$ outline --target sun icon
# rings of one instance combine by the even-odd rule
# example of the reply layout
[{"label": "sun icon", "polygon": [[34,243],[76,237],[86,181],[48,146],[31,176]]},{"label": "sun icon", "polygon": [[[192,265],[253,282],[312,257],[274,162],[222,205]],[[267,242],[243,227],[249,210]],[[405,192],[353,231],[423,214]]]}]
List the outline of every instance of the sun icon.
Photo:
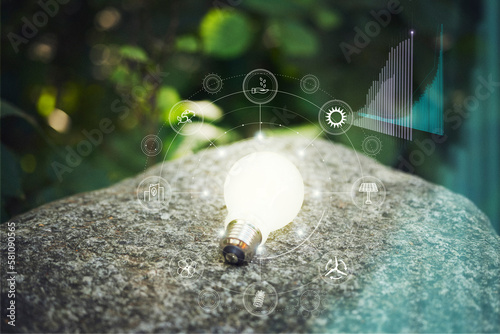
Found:
[{"label": "sun icon", "polygon": [[[334,128],[338,128],[345,124],[346,120],[347,120],[347,116],[344,110],[339,107],[331,107],[333,108],[329,109],[325,116],[327,121],[328,125]],[[335,121],[333,116],[337,113],[338,113],[337,117],[335,117],[339,120]]]}]

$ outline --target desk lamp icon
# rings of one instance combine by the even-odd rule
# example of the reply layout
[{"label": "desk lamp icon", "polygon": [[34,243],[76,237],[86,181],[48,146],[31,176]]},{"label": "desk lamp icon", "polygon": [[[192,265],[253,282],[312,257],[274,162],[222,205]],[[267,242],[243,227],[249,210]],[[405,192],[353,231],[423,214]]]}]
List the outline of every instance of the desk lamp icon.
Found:
[{"label": "desk lamp icon", "polygon": [[359,190],[359,192],[367,193],[367,199],[365,202],[365,204],[372,204],[372,202],[370,198],[370,193],[373,192],[378,192],[378,188],[376,183],[361,183]]}]

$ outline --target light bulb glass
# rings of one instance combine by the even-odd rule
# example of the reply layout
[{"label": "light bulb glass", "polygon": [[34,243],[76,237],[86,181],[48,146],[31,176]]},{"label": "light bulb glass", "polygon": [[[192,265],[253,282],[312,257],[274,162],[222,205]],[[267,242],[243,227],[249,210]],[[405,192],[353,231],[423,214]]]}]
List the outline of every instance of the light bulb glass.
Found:
[{"label": "light bulb glass", "polygon": [[283,156],[272,152],[256,152],[242,158],[233,165],[229,172],[224,185],[224,196],[228,212],[225,222],[226,232],[221,241],[221,247],[228,262],[233,263],[241,263],[250,259],[254,255],[256,247],[266,241],[270,233],[285,226],[295,218],[300,210],[304,199],[304,186],[302,177],[296,166]]}]

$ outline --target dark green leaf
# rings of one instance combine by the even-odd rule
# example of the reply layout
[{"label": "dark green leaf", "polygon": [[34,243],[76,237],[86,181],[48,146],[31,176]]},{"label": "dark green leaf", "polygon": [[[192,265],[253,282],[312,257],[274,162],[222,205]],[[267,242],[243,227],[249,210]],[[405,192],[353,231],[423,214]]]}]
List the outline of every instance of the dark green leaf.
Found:
[{"label": "dark green leaf", "polygon": [[304,3],[300,4],[296,1],[284,0],[275,0],[271,1],[267,0],[245,0],[244,3],[245,6],[253,10],[266,15],[285,16],[299,15],[304,13],[304,12],[308,7]]},{"label": "dark green leaf", "polygon": [[213,9],[206,14],[201,24],[200,32],[203,43],[203,48],[205,53],[219,58],[231,58],[236,57],[245,52],[250,45],[252,33],[249,19],[243,14],[235,10],[227,9],[217,10],[219,9]]},{"label": "dark green leaf", "polygon": [[137,46],[127,45],[120,47],[120,52],[121,56],[127,59],[133,60],[135,61],[144,63],[148,61],[148,57],[146,52],[141,48]]},{"label": "dark green leaf", "polygon": [[340,15],[333,11],[327,10],[320,8],[315,13],[316,22],[319,27],[325,30],[330,30],[335,28],[341,25],[342,21],[342,19]]},{"label": "dark green leaf", "polygon": [[35,126],[37,126],[36,120],[20,109],[13,105],[3,100],[0,100],[0,115],[3,119],[3,117],[12,116],[16,116],[24,119],[31,124]]},{"label": "dark green leaf", "polygon": [[1,182],[1,187],[2,197],[15,197],[20,198],[24,196],[22,188],[21,172],[18,160],[15,155],[8,150],[2,143],[1,146],[1,173],[2,177]]},{"label": "dark green leaf", "polygon": [[277,21],[271,25],[269,31],[270,36],[274,39],[276,44],[282,49],[284,53],[290,56],[302,57],[311,56],[317,52],[319,44],[315,35],[311,30],[301,23],[292,21]]},{"label": "dark green leaf", "polygon": [[176,48],[177,50],[186,52],[191,53],[197,52],[199,49],[199,42],[196,38],[196,37],[188,35],[183,35],[185,36],[181,36],[176,39]]}]

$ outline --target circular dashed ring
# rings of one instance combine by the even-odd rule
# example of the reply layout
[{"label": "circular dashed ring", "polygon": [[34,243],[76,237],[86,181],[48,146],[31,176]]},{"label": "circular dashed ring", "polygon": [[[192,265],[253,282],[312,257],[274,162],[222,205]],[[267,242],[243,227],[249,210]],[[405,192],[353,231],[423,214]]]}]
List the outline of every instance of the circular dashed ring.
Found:
[{"label": "circular dashed ring", "polygon": [[151,134],[144,137],[141,142],[141,148],[144,154],[150,157],[158,155],[162,150],[162,142],[161,140],[158,136]]},{"label": "circular dashed ring", "polygon": [[381,151],[382,147],[382,143],[380,139],[378,137],[370,135],[370,136],[365,137],[362,143],[362,148],[365,154],[370,156],[374,156],[378,154]]},{"label": "circular dashed ring", "polygon": [[214,290],[212,289],[205,289],[199,293],[198,297],[198,301],[199,305],[203,310],[208,311],[215,309],[219,304],[220,302],[220,297],[218,293]]},{"label": "circular dashed ring", "polygon": [[203,87],[205,91],[211,94],[215,94],[219,92],[222,88],[223,86],[223,81],[220,76],[214,73],[209,74],[204,77],[203,81]]},{"label": "circular dashed ring", "polygon": [[321,300],[321,298],[317,291],[311,290],[307,290],[301,294],[299,303],[302,309],[309,312],[312,312],[319,308]]},{"label": "circular dashed ring", "polygon": [[319,88],[320,86],[320,82],[318,78],[314,75],[310,74],[306,74],[300,81],[300,86],[303,91],[308,94],[312,94],[316,92]]}]

